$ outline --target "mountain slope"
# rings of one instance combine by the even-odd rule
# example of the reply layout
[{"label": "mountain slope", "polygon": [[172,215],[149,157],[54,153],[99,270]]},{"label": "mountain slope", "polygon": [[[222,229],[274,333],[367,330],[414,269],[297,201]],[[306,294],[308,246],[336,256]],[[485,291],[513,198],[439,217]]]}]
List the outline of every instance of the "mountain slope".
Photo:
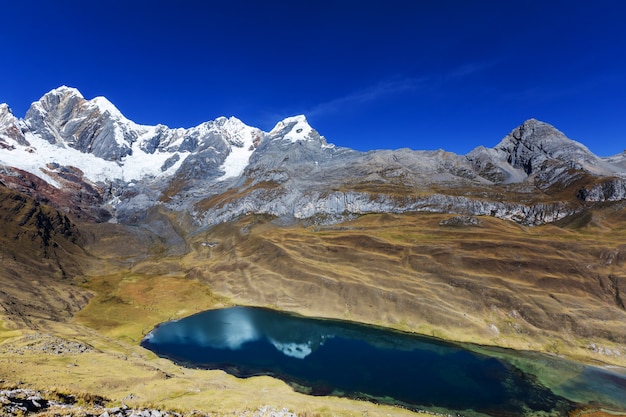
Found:
[{"label": "mountain slope", "polygon": [[543,350],[552,342],[559,344],[555,351],[584,352],[593,340],[616,346],[626,343],[626,334],[620,325],[626,318],[626,282],[622,264],[625,248],[623,241],[623,207],[619,210],[605,209],[594,214],[586,225],[523,227],[510,222],[489,218],[463,223],[448,215],[430,214],[370,215],[336,226],[303,227],[299,226],[281,227],[250,215],[235,223],[226,223],[192,237],[192,251],[181,261],[213,289],[242,304],[257,303],[308,314],[352,319],[439,335],[449,339],[501,344]]},{"label": "mountain slope", "polygon": [[87,257],[81,248],[82,237],[80,231],[66,215],[39,203],[23,194],[12,191],[0,185],[0,248],[0,282],[2,289],[0,293],[0,316],[18,326],[38,327],[40,320],[67,320],[77,311],[85,306],[91,296],[89,292],[75,285],[80,282],[83,268],[81,264]]}]

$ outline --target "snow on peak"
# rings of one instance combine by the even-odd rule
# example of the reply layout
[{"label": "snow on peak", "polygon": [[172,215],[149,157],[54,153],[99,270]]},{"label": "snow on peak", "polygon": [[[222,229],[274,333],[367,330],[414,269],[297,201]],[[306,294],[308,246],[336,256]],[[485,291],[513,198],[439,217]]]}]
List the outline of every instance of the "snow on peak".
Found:
[{"label": "snow on peak", "polygon": [[[227,149],[223,156],[221,181],[240,176],[248,165],[250,157],[264,138],[285,140],[292,143],[299,142],[320,141],[322,146],[329,146],[309,124],[304,114],[286,118],[278,123],[269,133],[247,125],[235,117],[221,117],[189,129],[170,129],[165,126],[144,126],[127,119],[113,103],[103,96],[87,99],[75,87],[61,86],[50,91],[31,106],[24,122],[29,131],[14,152],[0,152],[0,162],[9,162],[19,155],[20,162],[11,164],[42,177],[56,186],[56,182],[40,172],[40,167],[55,162],[63,166],[74,166],[82,170],[86,178],[96,182],[117,179],[128,181],[140,180],[145,177],[159,177],[169,175],[176,171],[188,155],[199,149],[210,145],[210,141],[225,141],[220,144],[220,152]],[[13,118],[7,105],[0,106],[0,121],[11,122]]]},{"label": "snow on peak", "polygon": [[84,98],[81,92],[77,89],[73,87],[63,85],[59,87],[52,90],[48,93],[45,95],[58,95],[65,96],[67,95],[76,96],[80,98]]},{"label": "snow on peak", "polygon": [[123,115],[113,104],[106,98],[102,96],[98,96],[88,101],[89,105],[95,107],[103,114],[106,112],[108,112],[110,116],[119,119],[126,121],[128,120]]},{"label": "snow on peak", "polygon": [[68,106],[71,107],[80,106],[85,100],[82,94],[75,88],[65,86],[61,86],[48,92],[37,101],[33,102],[29,111],[35,111],[44,114],[51,112],[55,112],[59,107],[64,107]]},{"label": "snow on peak", "polygon": [[52,90],[43,96],[39,101],[34,103],[36,105],[38,104],[47,110],[51,109],[68,102],[67,100],[77,100],[78,105],[84,108],[97,110],[102,114],[108,112],[111,117],[120,120],[124,122],[128,122],[128,119],[124,117],[117,107],[106,98],[101,95],[90,100],[86,100],[80,91],[72,87],[62,86]]},{"label": "snow on peak", "polygon": [[251,129],[256,130],[242,122],[242,121],[235,117],[225,118],[227,117],[220,117],[215,120],[215,125],[221,133],[225,135],[228,142],[232,145],[240,147],[246,144],[251,144],[250,139],[250,135]]},{"label": "snow on peak", "polygon": [[171,174],[177,170],[188,155],[184,153],[179,153],[180,160],[165,171],[161,168],[175,153],[160,152],[153,154],[147,154],[135,146],[132,154],[128,155],[121,161],[112,161],[106,160],[89,153],[84,153],[76,149],[60,144],[53,144],[29,132],[26,136],[29,146],[18,144],[11,148],[0,148],[0,163],[24,170],[38,176],[57,188],[62,187],[57,181],[49,176],[43,168],[53,165],[78,167],[84,174],[85,178],[95,182],[105,182],[117,179],[127,182],[140,180],[146,177],[158,177]]},{"label": "snow on peak", "polygon": [[308,124],[307,120],[305,116],[306,115],[295,115],[297,116],[288,117],[282,120],[282,122],[286,124],[293,123],[304,123]]},{"label": "snow on peak", "polygon": [[227,118],[220,118],[215,121],[223,128],[222,132],[231,146],[231,149],[222,166],[224,173],[218,180],[223,180],[241,175],[248,163],[250,157],[258,145],[262,137],[262,133],[260,129],[251,127],[234,117]]},{"label": "snow on peak", "polygon": [[0,125],[2,125],[5,123],[12,123],[17,120],[16,119],[8,105],[4,103],[0,104]]},{"label": "snow on peak", "polygon": [[281,138],[293,142],[309,140],[315,132],[313,128],[308,123],[304,115],[296,115],[298,116],[289,117],[277,123],[275,127],[269,132],[269,136],[273,139]]}]

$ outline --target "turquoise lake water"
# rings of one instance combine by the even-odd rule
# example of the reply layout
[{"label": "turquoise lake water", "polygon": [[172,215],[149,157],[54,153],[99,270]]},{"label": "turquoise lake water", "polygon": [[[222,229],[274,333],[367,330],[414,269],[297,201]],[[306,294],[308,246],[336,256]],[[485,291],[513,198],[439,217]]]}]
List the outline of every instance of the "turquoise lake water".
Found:
[{"label": "turquoise lake water", "polygon": [[619,371],[587,366],[555,357],[533,353],[456,344],[381,328],[334,320],[308,318],[260,308],[235,307],[204,312],[181,320],[161,324],[142,340],[142,346],[161,356],[186,366],[208,369],[222,369],[239,377],[270,375],[288,382],[297,390],[313,395],[335,395],[401,406],[416,410],[426,410],[472,416],[564,415],[577,404],[591,404],[626,410],[626,374]]}]

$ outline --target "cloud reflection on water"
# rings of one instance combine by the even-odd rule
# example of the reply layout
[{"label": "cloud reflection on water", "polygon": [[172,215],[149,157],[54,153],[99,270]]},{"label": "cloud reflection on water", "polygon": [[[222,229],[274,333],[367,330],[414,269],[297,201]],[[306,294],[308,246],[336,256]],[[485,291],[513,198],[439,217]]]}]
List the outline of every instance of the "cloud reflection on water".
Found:
[{"label": "cloud reflection on water", "polygon": [[298,319],[282,318],[279,322],[270,315],[261,314],[257,311],[241,308],[233,308],[213,311],[212,320],[206,320],[206,316],[200,315],[193,316],[180,321],[164,323],[145,337],[153,344],[187,344],[192,343],[199,346],[221,349],[237,350],[247,343],[265,339],[269,342],[279,351],[286,355],[294,358],[303,359],[322,346],[325,340],[335,336],[323,331],[322,327],[312,324],[307,324]]}]

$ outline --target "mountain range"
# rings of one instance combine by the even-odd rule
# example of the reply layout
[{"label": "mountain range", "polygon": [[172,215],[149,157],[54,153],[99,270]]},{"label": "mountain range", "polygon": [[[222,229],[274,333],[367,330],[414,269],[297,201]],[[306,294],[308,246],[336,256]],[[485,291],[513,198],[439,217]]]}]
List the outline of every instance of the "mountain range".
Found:
[{"label": "mountain range", "polygon": [[103,96],[87,100],[75,88],[61,87],[51,91],[32,104],[23,119],[15,118],[7,104],[0,105],[0,179],[5,185],[22,191],[80,217],[99,221],[140,222],[149,208],[159,206],[188,214],[198,226],[214,225],[250,213],[273,215],[285,221],[302,220],[314,223],[332,223],[366,213],[438,212],[493,216],[531,225],[553,222],[579,212],[591,203],[626,200],[626,152],[611,157],[599,158],[582,144],[570,139],[549,124],[532,119],[515,128],[493,148],[478,147],[465,156],[444,151],[380,150],[361,152],[331,145],[299,115],[278,122],[269,133],[247,125],[233,117],[216,119],[189,129],[139,125],[129,120]]}]

